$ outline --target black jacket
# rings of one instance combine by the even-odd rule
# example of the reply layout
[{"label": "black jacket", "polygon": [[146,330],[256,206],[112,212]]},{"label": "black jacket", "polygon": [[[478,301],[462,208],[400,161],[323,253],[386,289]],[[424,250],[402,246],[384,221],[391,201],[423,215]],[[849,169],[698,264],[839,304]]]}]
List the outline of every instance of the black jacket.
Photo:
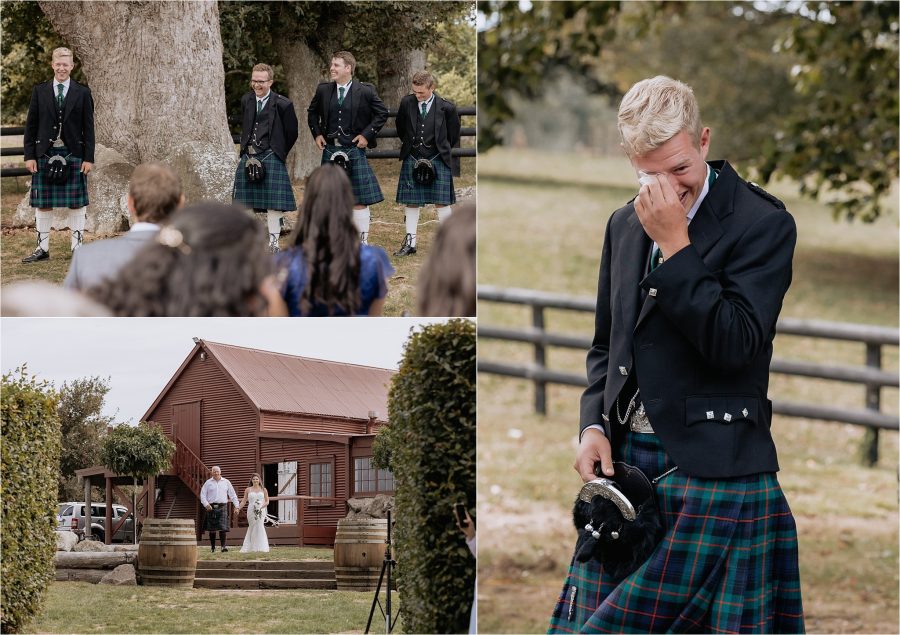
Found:
[{"label": "black jacket", "polygon": [[[376,135],[384,125],[388,116],[388,110],[377,94],[375,87],[371,84],[353,79],[350,87],[351,103],[351,129],[352,137],[361,134],[367,139],[368,147],[373,148],[377,147]],[[317,87],[315,94],[308,108],[308,124],[314,139],[319,135],[327,136],[328,126],[329,107],[332,96],[336,90],[336,82],[321,82]]]},{"label": "black jacket", "polygon": [[[273,116],[270,134],[270,147],[283,163],[297,139],[298,135],[298,121],[291,100],[270,90],[270,96],[263,109],[264,112],[272,112]],[[256,109],[256,94],[250,91],[241,98],[242,111],[241,154],[246,152],[251,139]]]},{"label": "black jacket", "polygon": [[[442,98],[435,93],[432,106],[435,116],[435,137],[436,147],[445,163],[450,167],[454,176],[460,176],[460,166],[459,157],[451,157],[451,148],[459,147],[461,126],[460,118],[455,104]],[[401,99],[396,120],[397,133],[402,143],[400,161],[404,159],[411,153],[415,131],[414,127],[418,119],[418,102],[415,94],[409,94]]]},{"label": "black jacket", "polygon": [[[90,89],[71,79],[64,103],[61,137],[67,149],[71,154],[93,164],[95,151],[94,106]],[[24,160],[35,160],[46,153],[51,146],[54,139],[54,129],[57,119],[56,99],[52,80],[36,85],[33,89],[27,116],[24,137]]]},{"label": "black jacket", "polygon": [[776,321],[792,276],[792,258],[796,240],[795,221],[778,200],[740,179],[727,162],[710,162],[720,173],[689,226],[690,245],[673,255],[652,272],[646,274],[651,244],[631,203],[616,211],[609,220],[603,245],[593,343],[587,358],[588,387],[581,400],[581,427],[603,423],[614,448],[624,430],[613,410],[617,396],[633,371],[650,421],[667,453],[683,471],[698,477],[724,478],[778,470],[776,451],[770,432],[772,403],[766,398]]}]

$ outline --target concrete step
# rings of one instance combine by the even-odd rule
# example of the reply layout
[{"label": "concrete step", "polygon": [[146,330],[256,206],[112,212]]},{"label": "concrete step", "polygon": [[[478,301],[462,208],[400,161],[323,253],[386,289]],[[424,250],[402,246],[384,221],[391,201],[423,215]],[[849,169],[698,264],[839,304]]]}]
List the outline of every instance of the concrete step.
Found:
[{"label": "concrete step", "polygon": [[207,578],[256,579],[335,579],[335,574],[333,570],[286,569],[285,568],[273,569],[203,568],[197,569],[196,576]]},{"label": "concrete step", "polygon": [[227,560],[197,560],[197,571],[212,569],[247,570],[275,570],[284,569],[295,570],[299,569],[313,571],[323,571],[334,572],[334,562],[327,560],[304,560],[294,561],[280,560],[276,561],[256,560],[233,561]]},{"label": "concrete step", "polygon": [[194,588],[221,589],[307,589],[332,590],[336,589],[336,583],[333,577],[329,579],[291,579],[269,578],[226,578],[196,577],[194,581]]}]

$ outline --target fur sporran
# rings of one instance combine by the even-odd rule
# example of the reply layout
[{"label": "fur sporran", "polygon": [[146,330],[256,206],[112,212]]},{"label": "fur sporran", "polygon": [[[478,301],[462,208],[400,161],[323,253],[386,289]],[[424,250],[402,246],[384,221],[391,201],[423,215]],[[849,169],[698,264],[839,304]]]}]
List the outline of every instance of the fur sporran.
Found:
[{"label": "fur sporran", "polygon": [[435,180],[436,174],[432,162],[428,159],[420,158],[416,160],[412,173],[414,181],[420,185],[427,186],[431,184]]},{"label": "fur sporran", "polygon": [[336,151],[331,156],[330,160],[336,165],[342,168],[346,173],[349,178],[352,174],[351,159],[348,153],[343,151]]},{"label": "fur sporran", "polygon": [[67,183],[70,166],[65,157],[61,155],[55,155],[49,158],[46,168],[47,179],[51,184],[58,185],[62,185]]},{"label": "fur sporran", "polygon": [[265,168],[263,163],[254,157],[249,157],[245,164],[245,170],[248,182],[253,183],[262,182],[265,177]]},{"label": "fur sporran", "polygon": [[579,538],[576,544],[575,557],[579,562],[586,562],[592,558],[600,562],[607,573],[614,579],[625,578],[647,560],[664,534],[664,530],[652,483],[641,470],[617,460],[613,463],[615,474],[612,478],[601,477],[585,483],[575,502],[573,513],[575,527],[579,530]]}]

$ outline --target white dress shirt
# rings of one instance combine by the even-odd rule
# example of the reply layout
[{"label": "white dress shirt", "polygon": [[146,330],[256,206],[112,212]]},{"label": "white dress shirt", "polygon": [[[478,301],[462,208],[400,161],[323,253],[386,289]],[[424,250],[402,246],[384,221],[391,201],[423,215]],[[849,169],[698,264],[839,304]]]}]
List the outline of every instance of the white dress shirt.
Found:
[{"label": "white dress shirt", "polygon": [[228,479],[222,477],[218,481],[213,478],[208,479],[204,484],[201,490],[200,497],[201,505],[205,507],[210,504],[215,503],[226,503],[230,500],[236,507],[240,504],[240,500],[237,496],[235,491],[232,485]]}]

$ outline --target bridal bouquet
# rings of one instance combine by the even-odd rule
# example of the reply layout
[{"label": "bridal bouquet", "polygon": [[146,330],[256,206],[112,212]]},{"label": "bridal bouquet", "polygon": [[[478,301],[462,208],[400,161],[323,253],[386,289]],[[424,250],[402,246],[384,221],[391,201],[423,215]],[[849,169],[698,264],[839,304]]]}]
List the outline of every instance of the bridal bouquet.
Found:
[{"label": "bridal bouquet", "polygon": [[259,520],[263,513],[263,503],[260,499],[254,502],[253,509],[254,515],[257,520]]}]

